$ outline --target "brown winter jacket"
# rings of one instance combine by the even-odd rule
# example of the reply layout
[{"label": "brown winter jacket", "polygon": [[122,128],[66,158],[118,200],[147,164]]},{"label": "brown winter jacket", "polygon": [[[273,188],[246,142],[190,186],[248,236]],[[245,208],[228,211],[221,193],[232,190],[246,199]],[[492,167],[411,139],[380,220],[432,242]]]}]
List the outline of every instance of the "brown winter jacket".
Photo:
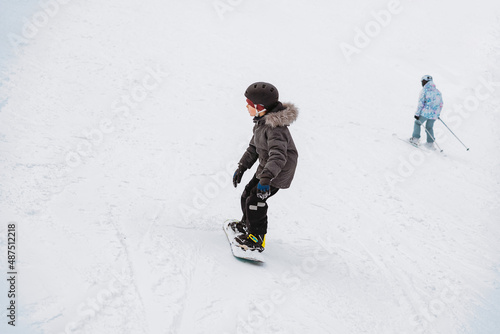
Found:
[{"label": "brown winter jacket", "polygon": [[297,163],[298,153],[288,127],[292,123],[298,118],[298,109],[291,103],[280,104],[270,112],[255,121],[256,123],[253,129],[253,136],[247,149],[240,160],[239,164],[245,168],[250,169],[259,158],[259,166],[256,173],[258,179],[266,178],[271,180],[271,186],[278,188],[288,188],[293,179]]}]

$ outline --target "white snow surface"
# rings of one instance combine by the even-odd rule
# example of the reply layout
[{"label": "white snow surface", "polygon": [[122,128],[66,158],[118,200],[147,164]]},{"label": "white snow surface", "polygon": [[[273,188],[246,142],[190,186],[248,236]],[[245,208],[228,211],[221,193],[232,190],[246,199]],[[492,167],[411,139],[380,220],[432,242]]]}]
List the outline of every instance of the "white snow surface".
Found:
[{"label": "white snow surface", "polygon": [[[18,49],[15,57],[9,59],[0,89],[0,273],[1,333],[394,333],[500,333],[500,4],[497,0],[459,1],[453,0],[249,1],[75,0],[61,2]],[[232,255],[221,225],[227,218],[240,218],[240,193],[254,170],[247,172],[237,190],[232,187],[231,176],[250,138],[253,124],[245,108],[244,89],[254,81],[270,81],[278,87],[282,101],[295,103],[300,109],[299,118],[290,128],[299,152],[299,164],[292,186],[270,199],[265,265],[238,261]],[[435,125],[437,141],[444,151],[417,150],[394,137],[410,138],[423,74],[432,74],[445,102],[442,118],[471,150],[467,151],[439,121]],[[7,325],[7,223],[17,224],[17,327]],[[43,17],[44,9],[37,4],[33,15],[18,17],[19,25],[1,33],[22,35],[21,25]],[[340,46],[360,46],[348,61]],[[2,10],[15,12],[16,3],[2,1]]]}]

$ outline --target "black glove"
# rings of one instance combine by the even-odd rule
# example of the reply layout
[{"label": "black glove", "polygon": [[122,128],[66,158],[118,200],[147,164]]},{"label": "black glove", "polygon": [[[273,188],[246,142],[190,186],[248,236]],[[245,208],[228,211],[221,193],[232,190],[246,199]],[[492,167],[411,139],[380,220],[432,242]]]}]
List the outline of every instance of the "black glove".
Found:
[{"label": "black glove", "polygon": [[420,116],[418,115],[414,115],[414,118],[417,120],[419,120]]},{"label": "black glove", "polygon": [[267,199],[270,195],[270,179],[263,177],[260,180],[260,181],[257,186],[257,197],[263,200]]},{"label": "black glove", "polygon": [[238,169],[234,172],[233,177],[233,184],[236,189],[237,185],[238,184],[242,181],[241,180],[243,175],[246,170],[246,168],[240,165],[238,165]]}]

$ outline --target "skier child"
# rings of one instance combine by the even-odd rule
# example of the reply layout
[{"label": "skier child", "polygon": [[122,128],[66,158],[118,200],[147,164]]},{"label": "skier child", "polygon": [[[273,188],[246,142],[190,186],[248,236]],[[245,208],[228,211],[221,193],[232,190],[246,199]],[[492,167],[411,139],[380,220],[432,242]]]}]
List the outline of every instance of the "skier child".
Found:
[{"label": "skier child", "polygon": [[230,226],[235,232],[240,233],[236,238],[237,245],[244,250],[263,252],[265,245],[265,239],[268,224],[267,215],[268,206],[267,199],[277,193],[279,189],[289,188],[293,178],[297,163],[298,153],[288,127],[298,116],[298,110],[292,103],[280,103],[277,87],[265,82],[256,82],[248,87],[245,93],[248,111],[254,122],[253,134],[248,147],[243,155],[233,176],[233,184],[236,188],[241,181],[243,173],[252,166],[259,159],[259,166],[254,176],[246,186],[241,197],[241,205],[243,216],[240,222],[233,222]]},{"label": "skier child", "polygon": [[427,135],[427,146],[433,147],[434,138],[433,125],[440,115],[443,106],[443,102],[441,93],[434,84],[432,76],[428,75],[424,75],[421,79],[421,81],[423,88],[420,95],[418,106],[415,116],[414,129],[412,137],[410,138],[410,142],[415,145],[418,145],[421,131],[421,125],[425,124]]}]

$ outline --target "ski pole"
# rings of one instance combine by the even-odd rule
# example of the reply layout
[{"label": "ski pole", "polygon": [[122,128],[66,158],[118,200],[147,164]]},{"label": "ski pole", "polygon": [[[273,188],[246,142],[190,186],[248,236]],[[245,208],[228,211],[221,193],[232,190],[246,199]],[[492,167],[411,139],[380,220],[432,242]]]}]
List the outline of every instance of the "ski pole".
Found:
[{"label": "ski pole", "polygon": [[459,141],[466,149],[468,152],[469,148],[454,134],[454,133],[444,122],[441,118],[438,117],[438,118],[446,127]]},{"label": "ski pole", "polygon": [[[433,135],[432,136],[428,129],[424,126],[425,132],[427,132],[427,133],[432,139],[436,145],[439,150],[439,152],[443,152],[443,149],[440,147],[439,146],[436,141],[436,137],[435,139]],[[424,123],[420,122],[420,126],[424,125]]]},{"label": "ski pole", "polygon": [[437,143],[435,139],[430,133],[424,125],[424,128],[427,133],[433,140],[437,147],[440,151],[441,152],[443,152],[443,148],[442,150],[439,145]]}]

